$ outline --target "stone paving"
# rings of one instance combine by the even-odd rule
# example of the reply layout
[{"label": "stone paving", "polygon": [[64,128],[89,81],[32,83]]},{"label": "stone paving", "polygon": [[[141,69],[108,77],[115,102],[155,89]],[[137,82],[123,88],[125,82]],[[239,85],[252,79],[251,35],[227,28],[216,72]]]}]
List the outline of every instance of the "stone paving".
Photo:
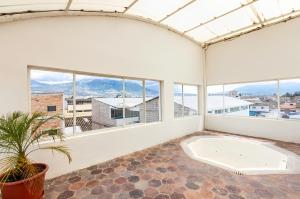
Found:
[{"label": "stone paving", "polygon": [[[126,198],[158,199],[220,199],[224,198],[231,199],[241,199],[245,198],[250,199],[300,199],[300,175],[271,175],[243,176],[200,162],[191,159],[184,153],[180,146],[181,141],[191,136],[200,135],[221,135],[215,132],[204,131],[170,141],[166,143],[103,163],[65,175],[46,181],[45,198],[50,199],[128,199]],[[300,145],[296,144],[280,142],[275,142],[275,144],[294,152],[300,155]]]}]

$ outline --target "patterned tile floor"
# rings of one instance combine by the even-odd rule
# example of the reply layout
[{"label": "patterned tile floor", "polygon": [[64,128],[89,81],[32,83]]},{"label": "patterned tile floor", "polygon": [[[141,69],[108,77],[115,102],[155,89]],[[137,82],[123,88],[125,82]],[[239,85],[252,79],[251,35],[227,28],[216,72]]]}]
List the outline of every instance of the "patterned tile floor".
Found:
[{"label": "patterned tile floor", "polygon": [[[205,164],[191,159],[184,153],[179,144],[184,139],[191,136],[200,135],[220,135],[219,133],[204,131],[187,136],[141,151],[100,164],[49,180],[46,184],[45,199],[65,199],[69,198],[76,199],[113,199],[139,198],[148,199],[152,198],[157,199],[208,199],[212,198],[217,199],[227,198],[232,199],[241,199],[245,198],[250,199],[300,199],[300,175],[271,175],[241,176],[228,171]],[[300,155],[300,145],[289,143],[275,142],[278,146],[283,147]]]}]

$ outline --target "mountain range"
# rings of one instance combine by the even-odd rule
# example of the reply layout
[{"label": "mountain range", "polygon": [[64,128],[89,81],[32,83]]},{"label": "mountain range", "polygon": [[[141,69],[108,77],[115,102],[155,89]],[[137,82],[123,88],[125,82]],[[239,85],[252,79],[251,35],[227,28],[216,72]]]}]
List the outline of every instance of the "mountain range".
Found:
[{"label": "mountain range", "polygon": [[[103,78],[104,79],[83,79],[76,81],[76,90],[77,96],[82,97],[88,97],[92,96],[103,97],[116,97],[122,94],[123,86],[122,81],[118,80],[111,79],[107,79]],[[73,82],[61,83],[50,84],[35,80],[31,80],[31,89],[32,93],[47,93],[62,92],[66,95],[71,96],[73,91]],[[125,88],[127,97],[142,97],[143,86],[138,83],[131,81],[125,81]],[[147,97],[153,97],[159,95],[159,89],[157,85],[150,85],[146,87],[146,93]]]},{"label": "mountain range", "polygon": [[[273,85],[267,84],[265,85],[251,85],[243,86],[233,89],[235,90],[239,93],[243,95],[251,95],[255,96],[268,95],[272,95],[277,93],[277,85],[271,84]],[[300,82],[286,82],[280,84],[280,94],[282,95],[288,92],[289,93],[295,93],[296,91],[300,91]]]}]

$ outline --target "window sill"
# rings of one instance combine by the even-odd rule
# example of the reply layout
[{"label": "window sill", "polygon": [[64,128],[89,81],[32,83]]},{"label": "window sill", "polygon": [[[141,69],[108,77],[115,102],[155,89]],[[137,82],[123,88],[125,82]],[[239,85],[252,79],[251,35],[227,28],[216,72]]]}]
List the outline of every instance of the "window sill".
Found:
[{"label": "window sill", "polygon": [[[159,122],[143,123],[132,124],[130,125],[121,126],[106,128],[93,130],[75,134],[68,136],[66,136],[64,140],[66,141],[69,140],[76,139],[93,135],[102,134],[104,134],[116,132],[120,130],[124,130],[141,127],[145,127],[155,125],[159,125],[163,123],[163,121],[157,121]],[[48,137],[50,138],[46,138],[39,143],[41,144],[53,143],[54,142],[52,138]]]}]

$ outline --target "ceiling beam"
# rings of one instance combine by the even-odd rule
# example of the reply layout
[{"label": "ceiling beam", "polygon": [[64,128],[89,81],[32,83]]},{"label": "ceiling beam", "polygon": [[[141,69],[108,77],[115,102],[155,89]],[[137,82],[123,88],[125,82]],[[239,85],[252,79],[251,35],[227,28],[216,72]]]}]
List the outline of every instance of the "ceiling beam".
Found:
[{"label": "ceiling beam", "polygon": [[71,5],[73,1],[74,0],[69,0],[65,9],[65,11],[69,11]]},{"label": "ceiling beam", "polygon": [[264,20],[265,22],[265,19],[260,15],[252,3],[250,6],[249,4],[249,7],[254,15],[258,21],[259,23],[263,23]]},{"label": "ceiling beam", "polygon": [[300,17],[300,10],[296,10],[298,11],[293,11],[287,14],[275,17],[264,21],[260,23],[255,24],[242,28],[226,34],[212,39],[208,41],[204,42],[203,46],[207,46],[220,42],[232,39],[251,32],[267,27],[284,22],[288,21],[292,19]]},{"label": "ceiling beam", "polygon": [[122,12],[125,13],[131,8],[138,2],[138,0],[134,0],[128,7],[125,7],[125,10]]},{"label": "ceiling beam", "polygon": [[215,17],[207,21],[201,23],[185,31],[184,30],[184,34],[185,34],[196,29],[209,23],[221,18],[222,17],[223,17],[236,11],[242,8],[250,5],[259,0],[253,0],[248,2],[244,4],[243,4],[240,6],[223,14]]},{"label": "ceiling beam", "polygon": [[192,0],[190,1],[181,7],[177,9],[160,20],[158,22],[160,23],[170,17],[175,14],[181,10],[185,8],[191,4],[195,2],[196,2],[196,0]]}]

